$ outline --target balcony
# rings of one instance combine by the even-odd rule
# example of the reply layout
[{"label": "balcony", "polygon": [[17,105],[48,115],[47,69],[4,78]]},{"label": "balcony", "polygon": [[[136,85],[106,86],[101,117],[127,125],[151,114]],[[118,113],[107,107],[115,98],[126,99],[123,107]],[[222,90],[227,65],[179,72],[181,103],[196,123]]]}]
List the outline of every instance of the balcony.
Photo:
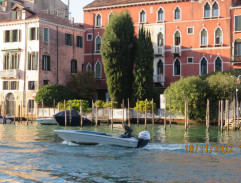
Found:
[{"label": "balcony", "polygon": [[241,64],[241,56],[237,55],[238,56],[234,56],[233,59],[233,64]]},{"label": "balcony", "polygon": [[177,55],[181,56],[181,51],[182,53],[181,46],[179,45],[174,45],[176,46],[171,46],[171,52],[173,55]]},{"label": "balcony", "polygon": [[10,78],[19,79],[20,75],[20,71],[17,69],[13,69],[11,70],[1,70],[0,73],[0,78]]},{"label": "balcony", "polygon": [[156,83],[164,83],[165,82],[165,78],[164,75],[153,75],[153,82]]},{"label": "balcony", "polygon": [[164,56],[164,46],[155,46],[154,49],[154,53],[155,55],[159,55]]}]

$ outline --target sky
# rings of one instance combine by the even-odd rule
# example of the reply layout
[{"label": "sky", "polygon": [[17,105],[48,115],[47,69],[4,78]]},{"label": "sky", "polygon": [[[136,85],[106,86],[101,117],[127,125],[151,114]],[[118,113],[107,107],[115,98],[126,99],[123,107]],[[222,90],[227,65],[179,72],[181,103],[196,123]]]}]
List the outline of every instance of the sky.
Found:
[{"label": "sky", "polygon": [[[74,17],[74,22],[77,23],[83,23],[83,7],[90,3],[94,1],[95,0],[69,0],[70,2],[70,17]],[[67,0],[62,0],[63,2],[67,4]]]}]

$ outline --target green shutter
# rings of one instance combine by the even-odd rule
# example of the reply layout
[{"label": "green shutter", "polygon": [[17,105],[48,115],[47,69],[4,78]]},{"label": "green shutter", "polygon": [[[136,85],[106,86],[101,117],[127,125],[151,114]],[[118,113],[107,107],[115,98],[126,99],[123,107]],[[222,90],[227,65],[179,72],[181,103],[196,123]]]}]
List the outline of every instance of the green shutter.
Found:
[{"label": "green shutter", "polygon": [[33,53],[35,54],[35,60],[33,62],[33,70],[37,70],[38,58],[38,52]]},{"label": "green shutter", "polygon": [[44,70],[44,54],[42,57],[42,70]]},{"label": "green shutter", "polygon": [[29,40],[32,40],[32,35],[31,28],[29,28]]},{"label": "green shutter", "polygon": [[70,34],[70,46],[74,45],[73,44],[73,36],[74,35]]},{"label": "green shutter", "polygon": [[31,70],[31,55],[28,51],[28,70]]},{"label": "green shutter", "polygon": [[14,31],[12,30],[10,30],[10,42],[13,42],[13,35]]},{"label": "green shutter", "polygon": [[19,69],[19,53],[17,53],[16,60],[16,69]]},{"label": "green shutter", "polygon": [[16,20],[16,18],[17,12],[16,11],[12,11],[12,20]]},{"label": "green shutter", "polygon": [[44,28],[44,42],[48,43],[49,41],[49,29],[48,28]]},{"label": "green shutter", "polygon": [[38,86],[38,84],[36,80],[34,83],[34,90],[37,90]]},{"label": "green shutter", "polygon": [[6,70],[6,54],[4,54],[3,63],[3,69]]},{"label": "green shutter", "polygon": [[20,42],[20,30],[17,30],[17,42]]},{"label": "green shutter", "polygon": [[47,70],[50,71],[50,56],[47,56]]},{"label": "green shutter", "polygon": [[12,69],[12,65],[13,67],[12,62],[12,53],[9,53],[9,62],[8,66],[9,64],[8,69]]},{"label": "green shutter", "polygon": [[65,34],[65,44],[68,45],[68,34]]},{"label": "green shutter", "polygon": [[19,90],[19,81],[16,81],[16,90]]},{"label": "green shutter", "polygon": [[80,36],[80,48],[83,48],[83,38],[84,37]]},{"label": "green shutter", "polygon": [[35,40],[38,40],[38,28],[36,26],[35,31]]}]

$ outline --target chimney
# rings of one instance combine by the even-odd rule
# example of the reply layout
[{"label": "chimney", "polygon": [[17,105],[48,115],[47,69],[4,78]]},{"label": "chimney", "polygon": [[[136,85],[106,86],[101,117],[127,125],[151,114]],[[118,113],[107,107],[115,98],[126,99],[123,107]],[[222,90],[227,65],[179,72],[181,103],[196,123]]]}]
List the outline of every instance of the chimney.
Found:
[{"label": "chimney", "polygon": [[74,17],[71,17],[71,23],[74,24]]}]

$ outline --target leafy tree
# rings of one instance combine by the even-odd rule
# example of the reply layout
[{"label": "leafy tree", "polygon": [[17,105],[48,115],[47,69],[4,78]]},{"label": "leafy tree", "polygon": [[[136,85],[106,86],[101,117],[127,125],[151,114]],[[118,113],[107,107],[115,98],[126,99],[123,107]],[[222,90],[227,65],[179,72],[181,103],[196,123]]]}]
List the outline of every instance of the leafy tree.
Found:
[{"label": "leafy tree", "polygon": [[173,83],[164,91],[166,102],[167,100],[167,107],[169,107],[169,101],[171,100],[172,105],[171,106],[172,110],[184,114],[184,109],[185,100],[189,101],[188,102],[189,109],[189,118],[192,119],[205,119],[206,113],[206,104],[208,89],[208,85],[206,81],[201,79],[199,76],[194,76],[190,77],[182,78],[178,81]]},{"label": "leafy tree", "polygon": [[[139,101],[139,111],[144,112],[145,112],[145,102],[146,102],[144,99],[143,101]],[[147,111],[152,111],[152,101],[147,101]],[[136,107],[135,105],[134,109],[136,112],[138,109],[138,104],[136,101]],[[153,102],[154,110],[156,109],[156,104],[154,103]]]},{"label": "leafy tree", "polygon": [[67,85],[73,93],[75,98],[78,99],[82,99],[90,101],[96,97],[96,91],[94,74],[91,72],[85,71],[83,72],[79,72],[76,74],[72,75],[70,80]]},{"label": "leafy tree", "polygon": [[147,99],[151,99],[153,94],[153,68],[154,52],[151,40],[150,32],[146,32],[143,27],[139,30],[139,37],[137,43],[136,58],[135,62],[134,81],[134,96],[136,100],[138,98],[142,100]]},{"label": "leafy tree", "polygon": [[42,99],[44,104],[44,105],[48,107],[52,107],[54,99],[56,103],[64,101],[65,99],[68,100],[73,98],[73,94],[69,89],[62,85],[54,84],[50,85],[48,85],[42,86],[39,90],[36,95],[35,100],[39,105],[42,103]]},{"label": "leafy tree", "polygon": [[130,15],[127,11],[119,13],[121,14],[113,14],[110,19],[109,23],[105,30],[105,32],[103,36],[101,50],[102,60],[107,81],[108,91],[111,97],[120,104],[122,99],[131,98],[132,93],[133,75],[133,70],[135,51],[136,39],[134,33],[134,27],[133,22]]},{"label": "leafy tree", "polygon": [[[77,111],[80,111],[80,106],[81,100],[76,100],[76,99],[74,100],[68,100],[66,103],[66,109],[70,109],[70,101],[72,105],[72,109],[73,109]],[[82,100],[82,108],[83,112],[89,112],[90,110],[89,106],[89,102],[86,100]],[[64,110],[64,102],[61,102],[61,110]]]}]

